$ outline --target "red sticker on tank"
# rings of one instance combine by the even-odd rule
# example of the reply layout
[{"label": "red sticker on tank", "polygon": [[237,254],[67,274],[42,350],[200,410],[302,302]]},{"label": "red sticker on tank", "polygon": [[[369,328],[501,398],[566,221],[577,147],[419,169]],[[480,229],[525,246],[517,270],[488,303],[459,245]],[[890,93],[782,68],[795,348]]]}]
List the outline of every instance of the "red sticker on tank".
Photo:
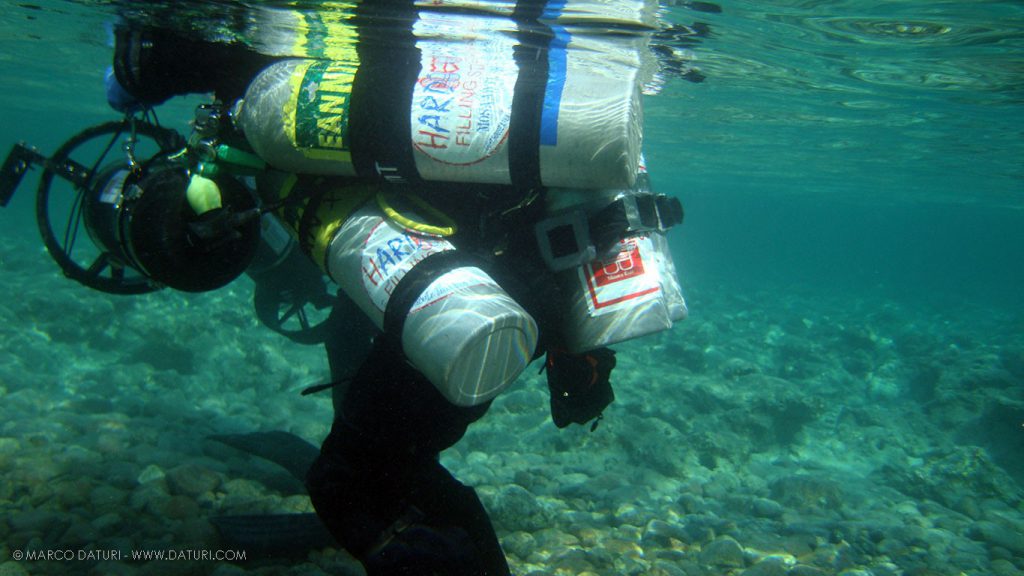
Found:
[{"label": "red sticker on tank", "polygon": [[646,238],[630,238],[620,242],[619,250],[614,259],[607,261],[595,261],[583,267],[581,276],[588,294],[588,304],[591,314],[595,315],[615,309],[617,304],[621,304],[645,297],[656,297],[660,290],[656,272],[650,272],[645,270],[642,254],[644,250],[651,252],[651,241]]}]

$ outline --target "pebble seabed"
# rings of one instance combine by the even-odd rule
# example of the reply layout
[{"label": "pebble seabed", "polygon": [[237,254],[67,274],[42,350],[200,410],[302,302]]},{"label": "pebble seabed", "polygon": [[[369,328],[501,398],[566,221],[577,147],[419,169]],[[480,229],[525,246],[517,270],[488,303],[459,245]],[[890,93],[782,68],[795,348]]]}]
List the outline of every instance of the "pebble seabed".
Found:
[{"label": "pebble seabed", "polygon": [[[515,575],[769,576],[1024,575],[1024,512],[1020,482],[1024,477],[1024,320],[982,308],[952,310],[918,301],[906,303],[871,294],[802,294],[762,287],[763,292],[690,291],[693,316],[671,332],[620,345],[614,378],[617,400],[595,432],[579,426],[559,431],[549,421],[546,384],[531,368],[442,460],[463,482],[475,486],[489,509]],[[190,296],[166,292],[131,298],[106,297],[61,279],[39,249],[4,238],[0,243],[0,271],[12,297],[0,302],[0,576],[31,574],[362,574],[347,553],[331,548],[289,557],[239,559],[224,547],[208,518],[224,514],[311,511],[300,485],[276,466],[207,439],[217,433],[284,429],[319,444],[331,421],[329,397],[299,397],[297,390],[328,377],[321,350],[293,345],[257,325],[248,302],[252,287],[244,279],[216,293]],[[165,560],[132,558],[138,552],[164,552]]]}]

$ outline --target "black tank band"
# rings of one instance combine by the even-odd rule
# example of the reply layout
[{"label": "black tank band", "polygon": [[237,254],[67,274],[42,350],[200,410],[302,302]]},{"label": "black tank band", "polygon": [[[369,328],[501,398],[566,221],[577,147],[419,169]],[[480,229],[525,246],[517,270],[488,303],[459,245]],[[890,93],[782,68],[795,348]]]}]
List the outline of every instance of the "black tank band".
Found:
[{"label": "black tank band", "polygon": [[397,350],[401,350],[401,340],[405,321],[416,300],[430,284],[445,274],[457,268],[468,266],[483,266],[482,260],[465,252],[454,250],[449,250],[428,256],[406,273],[398,283],[390,296],[385,310],[383,322],[384,338],[388,339]]},{"label": "black tank band", "polygon": [[351,97],[351,110],[356,112],[349,117],[352,162],[358,175],[365,177],[412,182],[422,182],[415,167],[411,137],[412,88],[416,82],[420,71],[420,54],[411,28],[417,17],[415,8],[410,0],[383,3],[364,2],[359,4],[355,21],[359,36],[357,47],[359,66],[353,82]]},{"label": "black tank band", "polygon": [[548,77],[548,50],[551,37],[546,28],[535,24],[522,24],[518,43],[514,52],[519,74],[514,89],[508,145],[508,153],[511,185],[521,189],[533,189],[542,186],[540,174],[540,137],[542,113]]}]

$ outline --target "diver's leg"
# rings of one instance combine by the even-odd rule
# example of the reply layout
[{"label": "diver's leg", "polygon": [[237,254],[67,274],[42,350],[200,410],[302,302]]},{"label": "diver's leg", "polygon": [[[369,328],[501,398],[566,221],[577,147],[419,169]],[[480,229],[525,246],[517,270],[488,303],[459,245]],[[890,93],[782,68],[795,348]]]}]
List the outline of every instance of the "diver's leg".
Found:
[{"label": "diver's leg", "polygon": [[364,363],[346,393],[332,429],[307,477],[307,487],[318,514],[341,544],[362,562],[370,576],[416,575],[471,576],[508,576],[508,566],[486,513],[474,491],[458,482],[437,461],[438,453],[461,439],[469,424],[481,417],[489,405],[464,408],[449,403],[426,379],[385,346],[377,346]]},{"label": "diver's leg", "polygon": [[327,322],[324,343],[328,359],[332,384],[332,401],[335,412],[340,413],[349,384],[372,351],[374,340],[380,332],[369,318],[358,307],[345,293],[339,292]]}]

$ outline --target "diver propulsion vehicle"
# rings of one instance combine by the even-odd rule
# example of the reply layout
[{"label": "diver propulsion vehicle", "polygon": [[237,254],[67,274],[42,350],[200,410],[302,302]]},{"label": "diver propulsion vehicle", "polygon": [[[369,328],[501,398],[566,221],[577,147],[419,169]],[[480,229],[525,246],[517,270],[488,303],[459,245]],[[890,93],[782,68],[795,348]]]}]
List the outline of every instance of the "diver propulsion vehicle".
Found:
[{"label": "diver propulsion vehicle", "polygon": [[[47,251],[66,277],[93,289],[112,294],[131,295],[152,292],[167,287],[195,293],[220,288],[246,271],[255,280],[254,309],[261,321],[271,329],[303,344],[323,341],[325,310],[335,303],[315,266],[298,250],[292,237],[271,217],[259,216],[253,196],[235,179],[217,178],[223,197],[223,210],[202,219],[187,205],[188,168],[179,154],[187,145],[180,133],[143,119],[128,116],[121,120],[98,124],[73,135],[49,156],[22,142],[13,145],[0,170],[0,207],[6,207],[30,170],[41,169],[34,204],[37,226]],[[261,280],[288,277],[288,286]]]},{"label": "diver propulsion vehicle", "polygon": [[[198,292],[219,288],[242,273],[254,256],[259,238],[259,223],[253,199],[238,183],[223,179],[224,209],[238,215],[248,213],[251,218],[226,224],[230,232],[215,240],[205,241],[199,228],[190,229],[189,224],[200,224],[188,204],[184,194],[188,179],[188,167],[170,157],[186,145],[176,132],[146,122],[128,119],[89,128],[72,137],[49,158],[22,143],[15,145],[0,171],[0,202],[6,206],[27,170],[35,164],[43,167],[36,199],[36,217],[45,245],[65,275],[92,288],[110,293],[131,294],[153,291],[165,285],[184,291]],[[79,225],[83,227],[97,249],[90,254],[92,261],[84,264],[74,256]],[[50,214],[61,205],[68,205],[63,239],[59,239]],[[60,198],[55,191],[58,183],[70,184],[72,198]],[[75,157],[98,149],[101,153],[89,163],[79,162]],[[109,154],[124,137],[124,143],[119,153]],[[148,143],[153,150],[142,155],[142,147]]]}]

